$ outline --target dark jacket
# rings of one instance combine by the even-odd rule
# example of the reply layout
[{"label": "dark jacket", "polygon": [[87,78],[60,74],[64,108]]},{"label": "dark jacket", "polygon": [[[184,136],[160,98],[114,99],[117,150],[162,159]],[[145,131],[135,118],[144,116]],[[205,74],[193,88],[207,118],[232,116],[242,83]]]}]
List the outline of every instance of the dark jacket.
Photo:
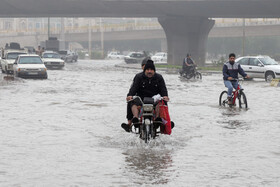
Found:
[{"label": "dark jacket", "polygon": [[168,96],[168,94],[164,79],[163,79],[162,75],[155,73],[153,77],[152,78],[148,78],[144,73],[145,72],[143,72],[136,74],[136,76],[134,78],[133,83],[131,87],[127,96],[133,96],[135,95],[140,96],[143,101],[144,96],[145,97],[152,97],[155,95],[159,94],[163,97],[164,96]]},{"label": "dark jacket", "polygon": [[223,67],[223,78],[224,80],[228,80],[228,77],[236,78],[237,80],[238,76],[238,73],[242,75],[244,77],[248,76],[247,75],[241,67],[239,63],[235,62],[232,66],[230,63],[231,62],[226,62]]},{"label": "dark jacket", "polygon": [[184,58],[183,62],[182,69],[187,69],[189,66],[186,65],[186,61],[188,64],[194,64],[193,60],[190,58]]}]

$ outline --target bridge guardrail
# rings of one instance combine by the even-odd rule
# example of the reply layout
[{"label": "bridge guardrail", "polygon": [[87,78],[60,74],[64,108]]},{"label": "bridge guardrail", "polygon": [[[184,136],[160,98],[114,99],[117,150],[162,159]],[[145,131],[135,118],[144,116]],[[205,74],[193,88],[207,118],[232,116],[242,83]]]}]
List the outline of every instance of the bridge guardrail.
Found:
[{"label": "bridge guardrail", "polygon": [[[92,33],[93,32],[101,32],[99,31],[106,32],[120,31],[139,30],[157,30],[162,29],[161,25],[157,22],[151,22],[147,23],[140,23],[134,24],[136,23],[114,24],[110,24],[94,25],[89,28],[88,26],[74,27],[65,27],[64,29],[65,33],[87,33],[90,29]],[[43,34],[47,34],[48,32],[47,28],[45,29],[38,29],[18,30],[14,31],[8,30],[0,30],[0,35],[3,36],[11,36],[26,35]],[[280,19],[276,19],[278,20],[260,21],[249,21],[245,22],[245,26],[250,26],[271,25],[280,25]],[[217,21],[214,27],[223,27],[242,26],[243,22],[239,21],[239,22],[235,21],[231,22]],[[57,29],[51,28],[50,31],[53,34],[59,34],[61,33],[61,29]]]}]

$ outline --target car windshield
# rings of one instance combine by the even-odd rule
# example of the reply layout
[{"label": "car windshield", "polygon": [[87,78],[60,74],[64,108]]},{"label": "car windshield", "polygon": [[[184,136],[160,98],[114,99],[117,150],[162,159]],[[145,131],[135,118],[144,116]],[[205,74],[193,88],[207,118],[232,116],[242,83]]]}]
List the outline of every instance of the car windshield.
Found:
[{"label": "car windshield", "polygon": [[144,56],[143,54],[139,53],[134,53],[129,56],[136,58],[140,58]]},{"label": "car windshield", "polygon": [[58,54],[54,53],[44,53],[42,57],[45,58],[60,58],[60,56]]},{"label": "car windshield", "polygon": [[26,57],[21,57],[19,61],[19,64],[43,64],[42,60],[39,58],[41,57],[33,56],[28,57],[30,56]]},{"label": "car windshield", "polygon": [[67,55],[67,51],[59,51],[58,53],[62,55]]},{"label": "car windshield", "polygon": [[19,56],[17,55],[25,54],[27,53],[8,53],[7,55],[7,59],[15,59]]},{"label": "car windshield", "polygon": [[164,53],[156,53],[155,56],[164,56]]},{"label": "car windshield", "polygon": [[260,61],[265,65],[278,65],[278,61],[277,63],[274,59],[268,57],[266,58],[259,58]]}]

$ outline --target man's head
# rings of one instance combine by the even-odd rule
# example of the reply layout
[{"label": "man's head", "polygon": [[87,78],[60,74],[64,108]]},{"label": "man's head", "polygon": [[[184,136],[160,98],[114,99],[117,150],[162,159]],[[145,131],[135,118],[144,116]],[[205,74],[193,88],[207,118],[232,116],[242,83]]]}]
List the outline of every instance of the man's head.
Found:
[{"label": "man's head", "polygon": [[144,72],[147,77],[150,78],[154,76],[156,70],[155,69],[154,62],[153,61],[149,59],[148,61],[147,59],[147,62],[144,68]]},{"label": "man's head", "polygon": [[190,58],[192,56],[189,54],[187,54],[187,57]]},{"label": "man's head", "polygon": [[144,58],[141,64],[142,70],[144,70],[144,68],[148,60],[150,60],[150,57],[145,57],[147,58]]},{"label": "man's head", "polygon": [[229,61],[232,65],[235,61],[235,59],[236,55],[234,53],[230,53],[229,56]]}]

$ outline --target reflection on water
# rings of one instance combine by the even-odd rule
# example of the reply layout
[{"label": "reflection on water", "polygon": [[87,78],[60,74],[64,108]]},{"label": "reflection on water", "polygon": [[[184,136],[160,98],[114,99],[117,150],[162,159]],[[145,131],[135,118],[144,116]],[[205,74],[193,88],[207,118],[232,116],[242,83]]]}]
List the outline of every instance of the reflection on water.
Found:
[{"label": "reflection on water", "polygon": [[148,148],[143,148],[145,149],[130,149],[123,153],[125,156],[126,167],[124,168],[128,171],[126,171],[131,178],[132,176],[133,183],[138,184],[167,184],[170,180],[171,171],[170,168],[172,165],[172,158],[171,153],[164,150],[155,150],[152,148],[146,149]]},{"label": "reflection on water", "polygon": [[225,89],[221,74],[214,75],[204,75],[201,81],[186,81],[178,79],[178,74],[167,74],[158,68],[157,72],[162,74],[166,82],[170,97],[169,108],[170,116],[176,125],[172,132],[171,136],[161,135],[147,145],[137,135],[124,132],[119,125],[126,121],[126,103],[125,98],[134,76],[140,69],[127,69],[114,67],[121,61],[112,61],[100,60],[88,61],[84,60],[74,64],[66,64],[65,70],[58,70],[48,71],[49,76],[48,80],[38,80],[17,78],[13,79],[2,74],[0,82],[0,123],[1,127],[0,136],[0,186],[153,186],[275,186],[280,186],[279,174],[280,170],[280,127],[279,104],[280,96],[278,88],[271,87],[263,81],[252,81],[243,83],[250,109],[246,110],[238,107],[226,108],[219,107],[218,101],[220,93]]},{"label": "reflection on water", "polygon": [[222,116],[222,120],[217,120],[217,123],[222,125],[224,128],[233,129],[239,128],[244,129],[249,129],[249,125],[247,124],[245,120],[240,120],[240,116],[247,114],[245,113],[250,109],[245,109],[234,106],[232,107],[220,107],[220,109]]}]

